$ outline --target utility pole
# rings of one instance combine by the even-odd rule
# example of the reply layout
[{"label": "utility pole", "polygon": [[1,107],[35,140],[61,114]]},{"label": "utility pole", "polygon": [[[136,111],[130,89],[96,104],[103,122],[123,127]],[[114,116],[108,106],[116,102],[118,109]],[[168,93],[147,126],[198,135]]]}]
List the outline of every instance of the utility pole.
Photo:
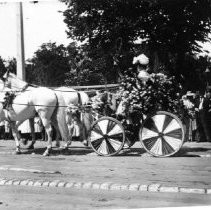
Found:
[{"label": "utility pole", "polygon": [[16,18],[17,22],[17,74],[18,78],[19,78],[25,81],[26,77],[25,72],[25,59],[24,42],[24,34],[23,17],[23,11],[22,2],[17,2],[17,14]]}]

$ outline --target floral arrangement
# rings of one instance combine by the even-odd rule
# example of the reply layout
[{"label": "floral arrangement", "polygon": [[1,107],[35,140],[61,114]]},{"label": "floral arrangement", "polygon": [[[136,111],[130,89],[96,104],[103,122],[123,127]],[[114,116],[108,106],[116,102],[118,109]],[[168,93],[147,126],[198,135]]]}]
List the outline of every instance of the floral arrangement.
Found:
[{"label": "floral arrangement", "polygon": [[182,97],[182,102],[184,109],[185,110],[187,115],[191,118],[194,118],[196,114],[196,113],[198,110],[198,108],[197,108],[195,103],[194,100],[196,97],[196,95],[192,93],[189,92],[189,91],[184,95]]},{"label": "floral arrangement", "polygon": [[156,111],[161,110],[169,111],[170,112],[181,115],[181,111],[180,111],[182,104],[181,105],[180,94],[182,89],[181,85],[176,82],[174,77],[168,77],[164,74],[160,73],[154,74],[149,74],[148,78],[145,77],[143,82],[141,77],[135,76],[130,73],[125,75],[122,81],[120,90],[121,94],[121,98],[123,101],[125,108],[126,106],[125,112],[132,113],[138,111],[145,115],[147,115]]}]

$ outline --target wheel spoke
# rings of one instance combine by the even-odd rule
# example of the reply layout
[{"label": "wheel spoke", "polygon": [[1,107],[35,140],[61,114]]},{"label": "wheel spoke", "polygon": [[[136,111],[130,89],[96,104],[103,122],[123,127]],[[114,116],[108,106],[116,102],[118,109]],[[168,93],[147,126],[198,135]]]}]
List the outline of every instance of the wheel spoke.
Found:
[{"label": "wheel spoke", "polygon": [[162,133],[164,131],[172,120],[173,118],[170,116],[166,115],[165,120],[163,126],[163,128]]},{"label": "wheel spoke", "polygon": [[153,118],[155,125],[158,131],[161,132],[163,131],[164,122],[165,122],[166,115],[155,115]]},{"label": "wheel spoke", "polygon": [[150,149],[155,145],[158,138],[158,136],[156,137],[154,137],[143,140],[145,146],[148,150],[152,150]]},{"label": "wheel spoke", "polygon": [[[111,132],[114,128],[116,125],[116,123],[112,121],[109,121],[108,124],[107,128],[107,132],[105,133],[109,134],[109,132]],[[118,127],[119,127],[119,126],[118,125]]]},{"label": "wheel spoke", "polygon": [[181,143],[181,139],[179,139],[167,136],[162,137],[164,138],[165,144],[169,145],[172,149],[173,150],[177,150],[180,146],[182,142]]},{"label": "wheel spoke", "polygon": [[177,129],[181,128],[178,122],[174,119],[171,120],[173,121],[171,121],[163,132],[165,134]]},{"label": "wheel spoke", "polygon": [[105,154],[103,155],[109,154],[106,142],[105,140],[103,141],[102,142],[98,148],[97,149],[100,154]]},{"label": "wheel spoke", "polygon": [[107,134],[107,131],[109,120],[101,120],[103,121],[99,121],[98,123],[101,130],[103,134]]},{"label": "wheel spoke", "polygon": [[98,150],[98,149],[101,145],[104,140],[103,136],[102,138],[93,140],[94,141],[91,141],[92,144],[95,149]]},{"label": "wheel spoke", "polygon": [[175,138],[182,140],[182,129],[180,128],[178,129],[177,129],[167,133],[165,133],[165,136],[167,136]]},{"label": "wheel spoke", "polygon": [[158,137],[158,133],[151,130],[149,130],[149,129],[144,127],[142,130],[142,134],[141,139],[144,140],[149,139],[154,137]]},{"label": "wheel spoke", "polygon": [[150,150],[151,152],[157,155],[162,155],[162,139],[161,138],[157,138],[157,141],[155,141],[153,146]]},{"label": "wheel spoke", "polygon": [[94,132],[102,136],[103,136],[103,133],[99,125],[100,124],[95,124],[93,128],[92,129]]},{"label": "wheel spoke", "polygon": [[109,136],[117,135],[118,134],[122,134],[123,132],[121,127],[117,124],[116,123],[114,127],[113,125],[112,131],[111,129],[107,134]]},{"label": "wheel spoke", "polygon": [[147,120],[144,125],[144,127],[149,129],[150,130],[155,132],[158,133],[159,131],[156,125],[155,124],[154,120],[152,119],[154,118],[151,118],[147,119]]},{"label": "wheel spoke", "polygon": [[98,140],[103,138],[103,136],[95,131],[94,129],[91,133],[90,140],[91,138],[91,142],[92,141]]},{"label": "wheel spoke", "polygon": [[107,146],[110,153],[113,153],[120,149],[121,145],[121,142],[117,141],[113,139],[111,139],[109,138],[107,142]]},{"label": "wheel spoke", "polygon": [[164,141],[162,141],[163,145],[163,147],[162,145],[163,149],[162,147],[163,155],[168,155],[174,153],[176,148],[174,148],[170,145],[168,141],[167,142],[165,137],[161,139]]},{"label": "wheel spoke", "polygon": [[123,134],[121,133],[118,134],[110,135],[109,134],[108,138],[113,139],[119,142],[122,142],[123,140]]}]

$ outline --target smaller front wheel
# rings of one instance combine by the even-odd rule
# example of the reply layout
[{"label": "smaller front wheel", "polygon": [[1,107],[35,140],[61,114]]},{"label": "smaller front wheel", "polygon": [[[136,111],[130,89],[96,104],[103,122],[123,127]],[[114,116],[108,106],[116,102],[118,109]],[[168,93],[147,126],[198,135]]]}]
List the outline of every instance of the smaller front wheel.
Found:
[{"label": "smaller front wheel", "polygon": [[121,123],[117,120],[113,118],[109,117],[102,117],[94,122],[91,128],[90,132],[89,141],[91,146],[96,153],[102,156],[112,156],[118,154],[121,149],[123,148],[125,141],[125,134],[124,129]]},{"label": "smaller front wheel", "polygon": [[178,117],[171,113],[163,111],[158,111],[160,112],[157,112],[153,115],[146,118],[143,123],[139,133],[139,137],[142,144],[146,151],[152,155],[158,157],[164,157],[171,156],[177,152],[179,151],[183,144],[185,135],[184,134],[184,129],[183,125],[181,121]]}]

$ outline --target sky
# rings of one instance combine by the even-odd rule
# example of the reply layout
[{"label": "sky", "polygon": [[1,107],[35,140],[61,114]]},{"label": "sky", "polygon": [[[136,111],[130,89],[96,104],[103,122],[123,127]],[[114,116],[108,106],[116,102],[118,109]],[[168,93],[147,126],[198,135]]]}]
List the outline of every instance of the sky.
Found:
[{"label": "sky", "polygon": [[[58,44],[62,44],[66,45],[72,41],[67,38],[66,30],[67,30],[66,24],[63,21],[64,18],[62,14],[57,11],[63,11],[67,9],[67,7],[65,4],[55,0],[51,1],[45,1],[39,2],[35,4],[27,2],[22,2],[23,8],[24,34],[25,56],[26,60],[33,57],[34,52],[38,50],[40,46],[44,43],[51,42],[55,42]],[[1,3],[0,6],[0,56],[4,59],[8,59],[16,56],[16,49],[17,45],[16,40],[16,33],[17,29],[16,18],[17,2],[8,2],[6,3]]]}]

